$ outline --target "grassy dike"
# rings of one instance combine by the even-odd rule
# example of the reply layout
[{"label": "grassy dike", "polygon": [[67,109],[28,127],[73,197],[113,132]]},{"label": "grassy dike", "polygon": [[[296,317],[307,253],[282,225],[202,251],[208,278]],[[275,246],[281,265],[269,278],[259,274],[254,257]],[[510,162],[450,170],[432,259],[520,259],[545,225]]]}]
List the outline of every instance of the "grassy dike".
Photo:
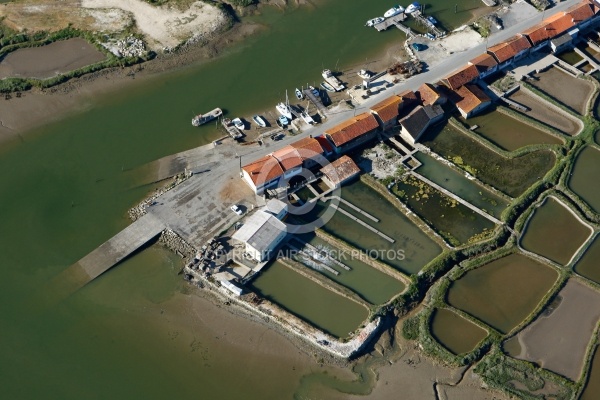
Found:
[{"label": "grassy dike", "polygon": [[[406,292],[396,300],[394,305],[404,314],[418,307],[418,312],[403,321],[402,334],[406,339],[418,341],[424,353],[445,364],[460,366],[476,365],[475,371],[489,387],[501,390],[512,396],[525,399],[538,399],[542,393],[558,399],[572,399],[581,394],[589,377],[591,363],[600,343],[597,336],[600,328],[596,326],[587,349],[581,377],[575,382],[532,363],[511,358],[502,351],[502,343],[515,335],[540,316],[571,277],[575,276],[571,264],[565,267],[544,263],[558,272],[557,280],[531,313],[507,334],[503,334],[474,317],[447,304],[446,297],[451,284],[469,271],[483,266],[497,259],[519,251],[518,244],[522,231],[537,205],[548,196],[556,196],[597,232],[600,230],[600,217],[568,187],[567,183],[576,158],[585,146],[594,143],[594,136],[600,127],[600,123],[593,118],[600,86],[594,78],[588,78],[593,81],[596,89],[587,105],[587,115],[582,117],[549,96],[533,88],[532,92],[581,120],[584,126],[578,136],[570,137],[507,109],[502,111],[546,132],[559,137],[564,141],[564,145],[530,145],[512,152],[505,151],[469,131],[456,119],[449,120],[452,126],[499,156],[512,159],[541,150],[551,150],[556,156],[556,163],[543,177],[513,199],[511,203],[501,216],[504,226],[487,242],[446,251],[424,268],[421,274],[411,277],[413,283]],[[471,352],[455,355],[438,342],[431,333],[431,321],[435,309],[449,309],[486,331],[488,336],[480,341]],[[577,276],[592,288],[599,289],[600,285]],[[592,241],[588,241],[578,256],[584,253]],[[473,168],[457,165],[468,173]]]}]

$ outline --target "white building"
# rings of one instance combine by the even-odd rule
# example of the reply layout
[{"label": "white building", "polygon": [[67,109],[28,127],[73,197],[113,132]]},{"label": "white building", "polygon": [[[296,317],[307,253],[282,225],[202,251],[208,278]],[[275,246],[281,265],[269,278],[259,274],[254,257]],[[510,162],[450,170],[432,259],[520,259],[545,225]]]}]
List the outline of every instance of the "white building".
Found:
[{"label": "white building", "polygon": [[260,262],[266,261],[274,255],[274,251],[285,239],[287,234],[286,225],[275,216],[262,210],[259,210],[246,219],[243,226],[233,235],[233,239],[245,245],[245,250],[255,261]]}]

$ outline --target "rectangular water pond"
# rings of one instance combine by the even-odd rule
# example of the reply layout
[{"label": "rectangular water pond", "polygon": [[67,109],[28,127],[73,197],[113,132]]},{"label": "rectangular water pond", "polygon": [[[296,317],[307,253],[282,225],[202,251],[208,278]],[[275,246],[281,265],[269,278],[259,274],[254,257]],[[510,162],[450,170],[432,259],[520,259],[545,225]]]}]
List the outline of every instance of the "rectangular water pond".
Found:
[{"label": "rectangular water pond", "polygon": [[592,232],[591,228],[581,222],[569,208],[561,202],[552,197],[548,197],[541,206],[536,209],[527,224],[521,240],[521,246],[525,249],[543,256],[562,265],[567,265],[576,252],[584,243],[588,239]]},{"label": "rectangular water pond", "polygon": [[600,260],[600,241],[597,236],[596,236],[585,252],[575,265],[575,271],[581,275],[600,284],[600,262],[597,260]]},{"label": "rectangular water pond", "polygon": [[431,322],[431,333],[443,346],[456,355],[462,354],[472,351],[478,343],[487,336],[487,332],[478,326],[452,311],[447,309],[436,309],[433,314]]},{"label": "rectangular water pond", "polygon": [[522,122],[515,118],[497,111],[489,111],[468,119],[466,122],[472,126],[477,124],[478,128],[474,131],[491,142],[508,151],[513,151],[525,146],[535,144],[562,144],[561,140],[553,136]]},{"label": "rectangular water pond", "polygon": [[[441,248],[433,240],[411,221],[397,208],[382,196],[361,181],[357,181],[347,186],[342,187],[341,195],[343,199],[362,209],[378,219],[378,223],[353,211],[352,208],[340,203],[339,207],[345,210],[396,241],[392,243],[338,211],[329,217],[322,229],[365,252],[378,253],[382,262],[386,263],[399,270],[408,274],[416,273],[431,260],[441,253]],[[327,215],[331,202],[323,202],[319,201],[315,206],[314,210],[303,218],[308,219],[313,218],[317,215]]]},{"label": "rectangular water pond", "polygon": [[321,267],[318,263],[311,260],[303,260],[302,262],[309,267],[318,270],[323,274],[332,280],[348,288],[356,293],[364,299],[372,304],[383,304],[405,289],[404,283],[383,272],[363,262],[357,257],[338,248],[334,248],[331,244],[313,234],[304,234],[298,238],[315,247],[329,256],[341,262],[352,269],[348,271],[325,257],[320,257],[319,261],[340,272],[338,276]]},{"label": "rectangular water pond", "polygon": [[583,60],[583,57],[573,50],[565,52],[564,52],[558,55],[557,57],[562,60],[571,65],[574,65]]},{"label": "rectangular water pond", "polygon": [[576,78],[562,71],[555,67],[552,67],[545,71],[534,75],[538,79],[534,81],[529,80],[534,86],[581,115],[585,114],[585,107],[588,99],[592,92],[594,87],[592,83],[582,79]]},{"label": "rectangular water pond", "polygon": [[419,152],[415,156],[422,164],[416,171],[423,176],[493,216],[499,218],[502,212],[508,205],[507,201],[479,184],[469,179],[462,173],[458,172],[427,154]]},{"label": "rectangular water pond", "polygon": [[483,182],[503,192],[512,197],[517,197],[535,182],[543,177],[554,165],[556,161],[554,153],[549,150],[541,150],[529,153],[516,158],[507,158],[493,151],[477,142],[466,134],[455,129],[449,124],[442,128],[434,127],[427,132],[422,143],[438,154],[467,170]]},{"label": "rectangular water pond", "polygon": [[595,350],[595,352],[591,366],[591,368],[585,388],[579,400],[597,400],[600,396],[600,348]]},{"label": "rectangular water pond", "polygon": [[471,240],[476,240],[477,236],[494,229],[494,223],[456,200],[449,197],[433,187],[411,175],[404,175],[391,190],[437,232],[454,246],[467,243]]},{"label": "rectangular water pond", "polygon": [[332,292],[320,285],[294,271],[278,261],[274,261],[262,272],[260,276],[251,283],[251,289],[295,315],[320,329],[340,338],[347,337],[349,333],[354,331],[368,316],[368,311],[365,307]]},{"label": "rectangular water pond", "polygon": [[451,305],[472,315],[502,332],[507,333],[524,320],[536,307],[547,292],[558,278],[557,271],[519,253],[506,256],[466,273],[463,277],[452,283],[447,295],[447,300]]},{"label": "rectangular water pond", "polygon": [[594,209],[596,212],[600,212],[600,187],[597,183],[598,179],[598,171],[600,171],[600,151],[593,147],[587,146],[579,153],[575,162],[568,184],[571,189]]}]

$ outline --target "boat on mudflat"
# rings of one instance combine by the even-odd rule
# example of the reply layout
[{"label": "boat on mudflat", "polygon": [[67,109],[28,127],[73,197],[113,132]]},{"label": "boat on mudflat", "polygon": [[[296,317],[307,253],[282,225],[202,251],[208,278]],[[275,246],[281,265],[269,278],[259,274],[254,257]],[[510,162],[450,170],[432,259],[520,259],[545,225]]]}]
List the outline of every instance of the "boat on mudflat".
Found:
[{"label": "boat on mudflat", "polygon": [[398,5],[396,5],[384,13],[384,17],[387,18],[389,18],[404,12],[404,8],[402,6]]},{"label": "boat on mudflat", "polygon": [[295,90],[295,94],[298,100],[302,100],[304,98],[304,94],[303,93],[300,89],[296,88]]},{"label": "boat on mudflat", "polygon": [[329,92],[336,92],[336,91],[330,84],[326,82],[322,82],[320,85],[322,88]]},{"label": "boat on mudflat", "polygon": [[232,122],[236,128],[237,128],[240,130],[245,130],[245,125],[243,121],[239,118],[234,118],[232,121]]},{"label": "boat on mudflat", "polygon": [[259,115],[254,115],[252,118],[255,123],[259,126],[264,128],[265,127],[267,126],[266,121]]},{"label": "boat on mudflat", "polygon": [[366,22],[365,26],[370,27],[372,27],[384,21],[386,19],[382,17],[377,17],[372,19],[371,19]]},{"label": "boat on mudflat", "polygon": [[284,115],[280,115],[280,116],[278,119],[278,126],[279,124],[282,128],[288,125],[289,123],[289,119]]},{"label": "boat on mudflat", "polygon": [[290,107],[286,104],[282,102],[281,102],[276,105],[276,109],[279,113],[280,115],[284,116],[288,119],[290,120],[292,119],[292,115]]},{"label": "boat on mudflat", "polygon": [[211,121],[219,117],[224,114],[220,108],[216,108],[211,111],[205,114],[200,114],[195,116],[192,120],[192,125],[195,126],[199,126]]},{"label": "boat on mudflat", "polygon": [[312,86],[309,86],[309,89],[314,96],[318,98],[320,94],[319,91],[319,90]]}]

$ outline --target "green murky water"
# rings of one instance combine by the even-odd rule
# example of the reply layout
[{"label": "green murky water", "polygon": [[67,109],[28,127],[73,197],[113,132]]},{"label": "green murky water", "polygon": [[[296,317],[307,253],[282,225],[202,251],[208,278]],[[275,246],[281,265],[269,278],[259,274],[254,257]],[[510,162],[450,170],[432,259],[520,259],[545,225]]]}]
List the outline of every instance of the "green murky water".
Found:
[{"label": "green murky water", "polygon": [[449,168],[439,161],[428,155],[423,153],[417,153],[416,157],[423,165],[417,169],[417,172],[432,181],[493,216],[499,218],[503,210],[508,206],[508,202],[501,197],[469,179],[462,174]]},{"label": "green murky water", "polygon": [[597,179],[597,166],[600,165],[600,151],[593,147],[588,146],[581,151],[577,157],[570,177],[568,183],[569,187],[593,208],[598,213],[600,209],[600,189],[596,183]]},{"label": "green murky water", "polygon": [[527,145],[536,144],[561,144],[560,139],[554,137],[530,126],[516,119],[497,111],[489,111],[485,113],[469,119],[467,124],[480,126],[474,131],[478,134],[504,149],[510,151],[516,150]]},{"label": "green murky water", "polygon": [[546,257],[560,264],[565,265],[569,262],[575,253],[583,244],[591,234],[591,230],[576,218],[574,214],[561,203],[551,197],[546,199],[542,205],[534,211],[533,215],[527,224],[526,229],[521,239],[521,244],[523,248]]},{"label": "green murky water", "polygon": [[[132,258],[63,303],[40,311],[29,299],[52,278],[129,224],[125,211],[144,197],[151,187],[138,187],[136,177],[125,172],[157,158],[209,142],[222,134],[212,124],[194,130],[189,123],[192,116],[220,105],[231,115],[248,115],[271,108],[288,91],[307,82],[320,81],[322,66],[341,69],[375,60],[385,47],[404,38],[397,29],[381,33],[363,27],[365,20],[384,12],[390,5],[388,1],[350,2],[317,0],[315,9],[304,8],[284,13],[273,10],[253,19],[266,25],[265,31],[231,49],[216,60],[144,80],[109,95],[98,96],[87,111],[59,122],[50,124],[0,148],[0,203],[2,271],[0,282],[0,313],[3,323],[0,351],[3,360],[0,381],[5,398],[37,399],[51,396],[64,399],[97,398],[166,398],[174,393],[183,398],[201,395],[208,398],[291,398],[306,370],[287,359],[256,352],[217,339],[212,329],[223,329],[220,320],[207,321],[200,327],[184,318],[174,331],[168,332],[174,324],[173,314],[163,308],[187,288],[176,273],[180,267],[178,259],[162,250],[150,248]],[[449,25],[460,25],[472,12],[459,8],[458,14],[442,0],[431,0],[431,5],[444,10],[434,16]],[[187,303],[175,308],[184,316],[195,315]],[[471,0],[458,2],[484,8],[480,1]],[[352,387],[348,390],[364,392],[364,387]]]},{"label": "green murky water", "polygon": [[600,266],[598,262],[600,258],[600,241],[597,236],[594,239],[594,240],[586,250],[582,257],[576,263],[574,268],[576,272],[600,284]]},{"label": "green murky water", "polygon": [[557,273],[551,268],[520,254],[512,254],[468,272],[452,284],[448,294],[448,300],[451,305],[465,311],[502,332],[508,332],[522,321],[527,315],[531,313],[558,277]]},{"label": "green murky water", "polygon": [[252,289],[264,297],[280,305],[290,312],[337,337],[347,337],[349,332],[355,331],[368,315],[368,309],[329,290],[298,273],[277,261],[274,261],[251,284]]},{"label": "green murky water", "polygon": [[570,51],[564,52],[558,55],[557,57],[571,65],[574,65],[584,59],[578,53],[573,50]]},{"label": "green murky water", "polygon": [[385,273],[378,270],[362,261],[358,256],[334,247],[327,242],[311,234],[306,234],[302,239],[342,263],[351,268],[351,271],[347,271],[333,262],[323,259],[326,264],[340,272],[337,276],[329,271],[323,269],[319,269],[319,266],[313,262],[308,262],[313,268],[317,268],[325,275],[334,281],[350,289],[372,304],[381,304],[386,302],[404,290],[405,286],[402,282]]},{"label": "green murky water", "polygon": [[431,333],[442,345],[455,354],[459,354],[466,353],[474,349],[477,344],[486,337],[487,332],[454,312],[447,309],[435,309],[431,323]]}]

